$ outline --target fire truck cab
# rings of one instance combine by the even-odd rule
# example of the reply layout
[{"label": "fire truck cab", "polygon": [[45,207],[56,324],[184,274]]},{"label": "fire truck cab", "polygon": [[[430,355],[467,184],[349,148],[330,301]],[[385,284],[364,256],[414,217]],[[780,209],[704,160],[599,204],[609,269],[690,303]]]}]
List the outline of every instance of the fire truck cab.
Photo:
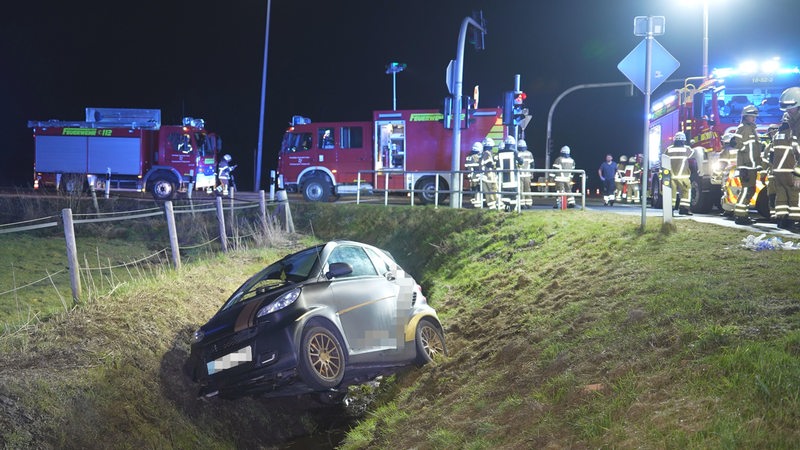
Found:
[{"label": "fire truck cab", "polygon": [[[760,65],[748,62],[737,69],[727,68],[715,69],[708,78],[696,77],[687,79],[683,88],[673,91],[652,103],[649,130],[649,161],[659,161],[661,153],[670,145],[676,132],[683,131],[694,151],[691,163],[693,168],[691,210],[697,213],[708,213],[715,207],[731,211],[738,195],[738,172],[733,168],[724,168],[718,163],[722,148],[721,137],[727,132],[733,133],[741,122],[741,111],[744,106],[753,105],[758,106],[757,130],[764,135],[769,125],[779,123],[783,112],[779,109],[778,100],[782,92],[788,87],[800,85],[800,70],[796,67],[781,67],[774,59]],[[763,193],[758,192],[753,197],[753,205],[760,214],[770,217],[768,200],[765,189]],[[660,201],[657,174],[653,174],[651,185],[654,205]],[[766,176],[761,176],[758,187],[763,187]]]},{"label": "fire truck cab", "polygon": [[[306,201],[329,201],[343,195],[356,193],[359,189],[369,192],[380,190],[419,192],[419,197],[423,203],[433,203],[438,182],[438,192],[449,190],[452,148],[452,129],[447,129],[442,112],[434,110],[400,110],[396,111],[374,111],[372,122],[328,122],[312,123],[310,119],[294,115],[290,127],[284,135],[278,161],[278,176],[287,190],[302,193]],[[500,108],[469,110],[465,128],[461,130],[461,168],[473,143],[490,136],[494,139],[503,139],[505,132]]]}]

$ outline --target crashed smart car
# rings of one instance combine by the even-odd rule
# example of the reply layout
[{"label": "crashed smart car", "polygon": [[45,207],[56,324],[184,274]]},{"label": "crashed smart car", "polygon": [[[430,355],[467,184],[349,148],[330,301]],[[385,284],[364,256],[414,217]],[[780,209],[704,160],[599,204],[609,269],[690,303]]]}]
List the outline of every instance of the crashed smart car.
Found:
[{"label": "crashed smart car", "polygon": [[399,266],[388,252],[366,244],[350,241],[338,240],[315,246],[287,256],[257,273],[236,290],[211,319],[194,333],[191,352],[185,367],[187,374],[200,386],[200,395],[232,398],[248,395],[276,396],[309,393],[343,393],[349,385],[362,383],[412,364],[422,365],[447,352],[443,329],[435,311],[428,303],[416,281]]}]

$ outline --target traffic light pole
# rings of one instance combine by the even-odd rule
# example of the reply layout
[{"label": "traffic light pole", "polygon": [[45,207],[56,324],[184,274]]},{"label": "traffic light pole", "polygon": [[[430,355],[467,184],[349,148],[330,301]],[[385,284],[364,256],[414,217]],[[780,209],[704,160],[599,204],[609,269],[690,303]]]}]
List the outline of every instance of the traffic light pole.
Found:
[{"label": "traffic light pole", "polygon": [[463,75],[463,59],[467,30],[471,24],[485,33],[485,29],[472,18],[466,17],[462,22],[460,29],[457,47],[457,52],[453,76],[454,80],[453,88],[451,93],[453,96],[453,135],[451,165],[451,172],[452,174],[450,182],[451,193],[450,198],[450,206],[454,208],[460,208],[462,196],[461,189],[462,185],[460,172],[461,168],[461,117],[462,97]]}]

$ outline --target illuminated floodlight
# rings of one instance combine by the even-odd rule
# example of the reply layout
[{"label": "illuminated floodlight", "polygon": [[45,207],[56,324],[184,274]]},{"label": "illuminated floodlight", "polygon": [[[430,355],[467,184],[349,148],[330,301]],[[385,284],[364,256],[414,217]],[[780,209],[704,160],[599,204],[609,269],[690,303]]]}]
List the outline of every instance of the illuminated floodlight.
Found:
[{"label": "illuminated floodlight", "polygon": [[800,69],[796,66],[794,67],[785,67],[779,68],[777,72],[780,74],[800,74]]},{"label": "illuminated floodlight", "polygon": [[717,78],[725,78],[735,73],[735,69],[728,67],[726,68],[715,68],[712,72],[713,76]]},{"label": "illuminated floodlight", "polygon": [[778,57],[762,62],[761,67],[762,73],[774,73],[778,71],[780,67],[780,61]]},{"label": "illuminated floodlight", "polygon": [[740,64],[739,68],[739,72],[745,74],[749,74],[757,72],[758,68],[758,64],[756,61],[748,60],[750,61],[745,61]]}]

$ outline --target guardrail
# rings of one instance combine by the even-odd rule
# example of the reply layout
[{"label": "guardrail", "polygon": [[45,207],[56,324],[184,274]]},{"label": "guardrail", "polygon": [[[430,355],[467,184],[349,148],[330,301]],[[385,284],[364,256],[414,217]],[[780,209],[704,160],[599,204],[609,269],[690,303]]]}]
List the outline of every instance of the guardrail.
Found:
[{"label": "guardrail", "polygon": [[[565,170],[559,169],[510,169],[492,171],[497,175],[498,185],[502,183],[508,189],[500,189],[496,191],[480,191],[480,195],[494,194],[504,199],[505,203],[510,203],[517,212],[521,209],[521,199],[528,197],[532,198],[537,197],[545,198],[560,197],[580,197],[581,208],[585,210],[586,200],[586,172],[582,169]],[[432,196],[434,205],[438,208],[440,196],[458,194],[460,201],[458,208],[464,208],[464,195],[476,195],[477,192],[469,189],[441,189],[440,180],[462,179],[473,172],[467,171],[402,171],[370,170],[358,172],[357,177],[356,204],[361,202],[362,185],[365,179],[365,175],[372,175],[375,182],[372,189],[372,193],[384,193],[384,206],[389,205],[389,195],[409,195],[410,205],[414,207],[417,196],[421,196],[427,191],[413,187],[422,177],[434,177],[434,190],[428,191]],[[560,193],[550,190],[550,187],[556,187],[555,177],[563,173],[570,173],[570,180],[576,174],[580,176],[580,188],[578,192],[566,192]],[[531,191],[522,192],[522,184],[518,181],[522,173],[530,174],[531,180]],[[402,184],[405,188],[390,188],[390,178],[402,177]],[[535,174],[543,174],[537,178]],[[507,176],[507,181],[501,181]],[[576,183],[570,181],[571,186]],[[482,202],[478,207],[483,207]],[[458,182],[461,186],[465,184]]]}]

